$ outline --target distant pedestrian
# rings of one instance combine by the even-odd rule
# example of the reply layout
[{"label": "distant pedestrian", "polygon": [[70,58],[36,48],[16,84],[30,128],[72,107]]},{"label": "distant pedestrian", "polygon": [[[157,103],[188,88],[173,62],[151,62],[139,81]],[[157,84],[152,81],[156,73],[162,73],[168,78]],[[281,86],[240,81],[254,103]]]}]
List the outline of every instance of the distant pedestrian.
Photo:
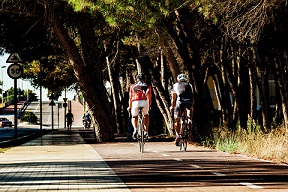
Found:
[{"label": "distant pedestrian", "polygon": [[70,111],[72,110],[69,110],[65,117],[66,117],[68,131],[71,131],[72,123],[74,121],[74,117],[72,112]]}]

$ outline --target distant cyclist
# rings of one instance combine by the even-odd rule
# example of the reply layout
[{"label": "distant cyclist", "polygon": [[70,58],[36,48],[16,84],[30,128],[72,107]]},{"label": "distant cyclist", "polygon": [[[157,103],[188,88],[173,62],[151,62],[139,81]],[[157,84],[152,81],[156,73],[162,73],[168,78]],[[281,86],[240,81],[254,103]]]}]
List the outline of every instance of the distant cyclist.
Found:
[{"label": "distant cyclist", "polygon": [[138,125],[137,117],[139,113],[139,108],[142,107],[143,120],[144,128],[144,134],[146,141],[148,138],[149,116],[148,114],[152,101],[152,88],[151,86],[146,84],[146,77],[145,75],[140,73],[136,75],[136,79],[137,81],[136,83],[131,85],[130,87],[129,96],[129,105],[128,110],[131,110],[132,120],[132,124],[134,128],[134,129],[132,137],[135,141],[137,138],[137,123]]},{"label": "distant cyclist", "polygon": [[191,84],[188,81],[187,75],[183,74],[179,74],[177,77],[177,82],[173,86],[171,103],[171,107],[170,108],[171,112],[174,111],[174,119],[175,119],[174,123],[174,127],[176,134],[175,144],[178,146],[179,145],[179,141],[181,137],[180,130],[180,117],[183,112],[186,107],[187,111],[187,116],[191,123],[192,121],[193,109],[194,101],[193,88]]},{"label": "distant cyclist", "polygon": [[83,114],[82,119],[83,124],[85,128],[90,128],[92,118],[88,110],[87,109],[86,113]]}]

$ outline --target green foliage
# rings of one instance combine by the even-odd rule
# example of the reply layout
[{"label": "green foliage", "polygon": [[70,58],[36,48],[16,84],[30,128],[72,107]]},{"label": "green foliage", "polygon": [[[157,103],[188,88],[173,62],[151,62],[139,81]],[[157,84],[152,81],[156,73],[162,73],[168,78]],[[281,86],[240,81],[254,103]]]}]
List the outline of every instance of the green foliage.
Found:
[{"label": "green foliage", "polygon": [[27,112],[25,111],[23,116],[21,118],[22,121],[25,121],[31,123],[35,123],[33,124],[37,123],[38,117],[32,112]]},{"label": "green foliage", "polygon": [[216,142],[216,144],[215,148],[218,150],[230,153],[234,153],[238,151],[238,150],[242,148],[241,147],[240,143],[239,143],[237,135],[231,135],[233,136],[228,136],[223,138],[219,138]]},{"label": "green foliage", "polygon": [[[69,64],[62,46],[59,41],[51,31],[51,27],[47,21],[44,20],[45,16],[44,6],[34,1],[27,0],[26,2],[14,0],[16,1],[4,1],[0,10],[0,23],[1,27],[0,34],[1,39],[0,44],[1,50],[9,53],[14,52],[18,52],[23,61],[24,73],[23,79],[29,79],[34,87],[39,87],[40,83],[43,87],[53,91],[61,93],[64,88],[70,86],[76,82],[74,71]],[[66,5],[65,12],[59,12],[59,14],[63,14],[61,17],[65,18],[74,13],[70,11],[66,3],[62,1],[54,1],[55,5],[62,7]],[[42,65],[42,72],[40,75],[40,62]],[[19,8],[19,12],[15,11],[15,6]],[[73,23],[73,19],[66,21],[72,23]]]},{"label": "green foliage", "polygon": [[88,11],[94,14],[98,12],[102,14],[108,24],[113,27],[130,27],[134,31],[141,31],[145,28],[149,28],[153,27],[158,20],[167,16],[175,9],[185,2],[180,0],[171,2],[158,0],[156,1],[150,0],[152,1],[142,0],[144,1],[132,0],[114,0],[94,1],[72,0],[67,0],[73,7],[75,11]]}]

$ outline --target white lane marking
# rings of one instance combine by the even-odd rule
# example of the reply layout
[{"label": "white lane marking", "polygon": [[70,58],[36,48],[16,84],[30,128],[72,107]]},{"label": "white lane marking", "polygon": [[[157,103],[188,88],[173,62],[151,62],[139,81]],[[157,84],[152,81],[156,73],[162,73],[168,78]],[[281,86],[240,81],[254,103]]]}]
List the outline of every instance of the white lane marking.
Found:
[{"label": "white lane marking", "polygon": [[174,160],[179,161],[184,161],[182,159],[178,158],[173,158]]},{"label": "white lane marking", "polygon": [[203,169],[201,166],[193,164],[190,165],[190,166],[197,169]]},{"label": "white lane marking", "polygon": [[214,172],[211,173],[217,176],[227,176],[225,174]]},{"label": "white lane marking", "polygon": [[162,156],[171,156],[167,154],[166,154],[162,154]]},{"label": "white lane marking", "polygon": [[246,186],[250,188],[256,189],[260,189],[263,188],[263,187],[256,185],[253,184],[248,182],[242,182],[239,184]]}]

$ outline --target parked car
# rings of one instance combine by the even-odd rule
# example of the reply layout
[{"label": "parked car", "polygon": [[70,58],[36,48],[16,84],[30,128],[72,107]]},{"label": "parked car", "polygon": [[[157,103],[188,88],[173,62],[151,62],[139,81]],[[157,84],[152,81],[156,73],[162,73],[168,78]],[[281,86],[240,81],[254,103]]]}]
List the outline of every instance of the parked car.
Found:
[{"label": "parked car", "polygon": [[8,119],[4,117],[0,117],[0,127],[12,127],[12,121],[11,121]]}]

